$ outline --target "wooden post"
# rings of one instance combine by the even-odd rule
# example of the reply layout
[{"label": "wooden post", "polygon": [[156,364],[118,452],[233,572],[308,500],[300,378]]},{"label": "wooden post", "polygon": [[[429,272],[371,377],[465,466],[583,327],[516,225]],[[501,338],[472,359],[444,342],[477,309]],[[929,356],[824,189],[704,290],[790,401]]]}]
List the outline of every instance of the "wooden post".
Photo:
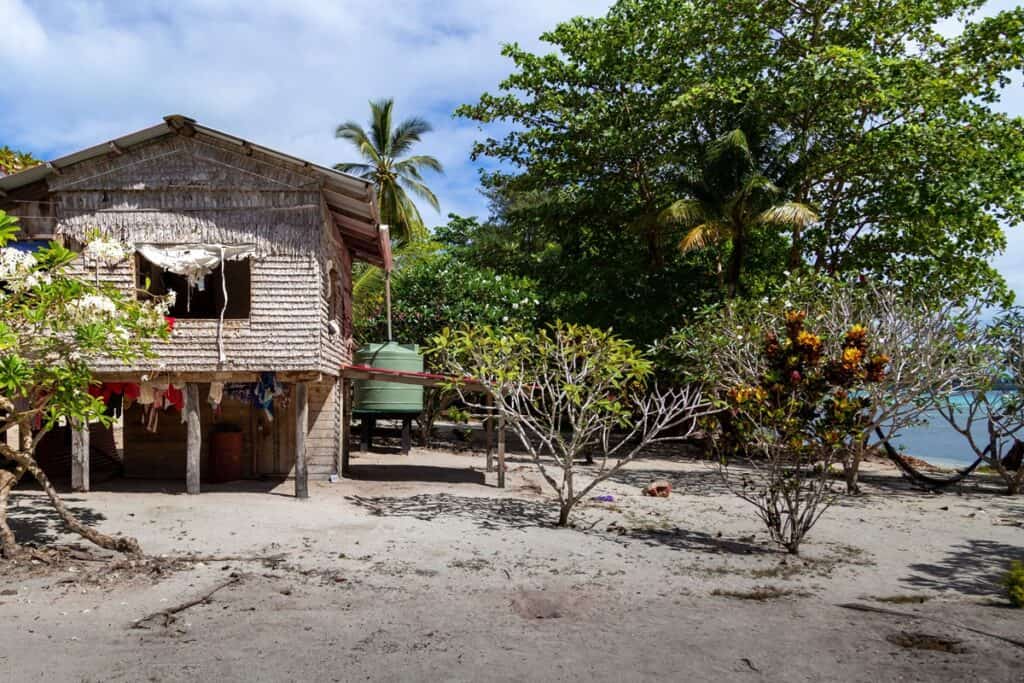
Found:
[{"label": "wooden post", "polygon": [[367,414],[361,415],[361,431],[360,452],[369,453],[372,446],[372,439],[375,428],[375,419]]},{"label": "wooden post", "polygon": [[72,448],[71,469],[71,487],[74,492],[88,492],[90,488],[89,458],[90,446],[89,423],[75,420],[71,425]]},{"label": "wooden post", "polygon": [[343,410],[342,417],[342,453],[341,472],[342,476],[348,476],[351,445],[351,420],[352,416],[351,412],[350,381],[343,378],[342,383]]},{"label": "wooden post", "polygon": [[344,385],[343,379],[339,378],[334,387],[334,392],[336,404],[336,415],[338,419],[336,427],[337,430],[334,457],[334,474],[340,479],[343,469],[343,463],[344,431],[342,427],[342,423],[345,415],[345,406],[346,402],[343,391]]},{"label": "wooden post", "polygon": [[198,494],[200,490],[200,458],[202,441],[200,415],[199,388],[197,383],[186,383],[185,404],[187,431],[187,456],[186,489],[188,494]]},{"label": "wooden post", "polygon": [[506,438],[505,418],[500,414],[498,428],[498,488],[506,488],[505,458],[506,448]]},{"label": "wooden post", "polygon": [[412,416],[406,416],[402,418],[401,439],[401,451],[403,455],[409,455],[411,447],[411,426]]},{"label": "wooden post", "polygon": [[306,383],[295,383],[295,416],[295,495],[297,499],[305,499],[309,498],[308,487],[308,472],[306,456],[306,439],[308,428],[308,388]]},{"label": "wooden post", "polygon": [[494,418],[493,413],[494,407],[492,394],[488,393],[486,399],[487,410],[484,418],[486,449],[486,472],[492,472],[494,468],[493,457],[493,435],[494,429],[493,424]]}]

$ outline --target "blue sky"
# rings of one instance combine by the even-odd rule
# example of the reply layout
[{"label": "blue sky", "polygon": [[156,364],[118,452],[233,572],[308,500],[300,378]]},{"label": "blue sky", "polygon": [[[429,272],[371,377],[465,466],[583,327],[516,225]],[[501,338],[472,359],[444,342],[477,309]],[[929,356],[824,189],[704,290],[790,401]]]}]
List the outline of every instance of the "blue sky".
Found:
[{"label": "blue sky", "polygon": [[[561,20],[580,14],[602,14],[611,0],[379,0],[373,3],[344,0],[38,0],[0,0],[0,25],[6,28],[0,47],[0,142],[49,159],[153,124],[169,113],[187,114],[204,124],[327,165],[353,158],[352,150],[332,136],[337,123],[350,119],[366,121],[368,99],[394,95],[398,116],[421,115],[435,126],[420,150],[437,156],[447,168],[445,176],[429,180],[441,200],[442,214],[424,211],[428,224],[441,223],[445,214],[485,215],[487,206],[477,191],[477,167],[468,159],[472,142],[482,135],[475,124],[451,118],[453,108],[495,88],[511,67],[499,53],[502,43],[515,42],[529,48],[544,49],[537,36]],[[1024,302],[1024,229],[1010,230],[1010,248],[996,263]],[[1018,81],[1001,106],[1008,111],[1024,115],[1024,90]],[[985,6],[985,14],[1016,4],[1013,0],[1000,0]]]}]

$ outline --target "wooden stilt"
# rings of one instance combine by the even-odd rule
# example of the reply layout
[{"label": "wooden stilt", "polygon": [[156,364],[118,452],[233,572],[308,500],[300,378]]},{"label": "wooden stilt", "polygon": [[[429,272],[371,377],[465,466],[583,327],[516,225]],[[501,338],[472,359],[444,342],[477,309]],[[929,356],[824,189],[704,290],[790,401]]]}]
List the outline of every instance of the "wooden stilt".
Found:
[{"label": "wooden stilt", "polygon": [[294,387],[295,411],[296,420],[295,425],[295,495],[297,499],[305,499],[309,497],[308,488],[308,472],[306,454],[306,439],[308,428],[308,388],[306,383],[296,383]]},{"label": "wooden stilt", "polygon": [[494,409],[493,396],[488,394],[486,400],[487,410],[484,419],[486,447],[486,471],[491,473],[494,469],[493,456],[494,417],[493,414]]},{"label": "wooden stilt", "polygon": [[341,472],[342,476],[349,476],[349,464],[351,445],[351,401],[350,390],[351,384],[349,380],[343,379],[341,394],[344,400],[341,426],[342,434],[342,455]]},{"label": "wooden stilt", "polygon": [[401,444],[400,449],[403,455],[408,455],[411,448],[411,424],[412,416],[402,417],[401,438]]},{"label": "wooden stilt", "polygon": [[506,468],[505,464],[506,446],[506,435],[505,420],[504,416],[499,416],[498,427],[498,488],[506,488]]},{"label": "wooden stilt", "polygon": [[372,446],[372,438],[375,427],[375,418],[366,415],[362,415],[361,418],[361,437],[360,448],[361,452],[368,453]]},{"label": "wooden stilt", "polygon": [[334,474],[338,477],[342,476],[343,465],[344,431],[342,427],[342,423],[345,415],[345,407],[344,384],[343,380],[339,378],[336,382],[334,389],[335,395],[335,400],[338,402],[336,406],[336,414],[338,418],[337,430],[334,457]]},{"label": "wooden stilt", "polygon": [[89,455],[90,449],[90,435],[88,423],[76,421],[71,425],[72,447],[71,470],[71,487],[74,492],[88,492],[90,488]]},{"label": "wooden stilt", "polygon": [[185,402],[187,433],[187,456],[186,489],[188,494],[198,494],[200,490],[200,465],[201,443],[202,439],[201,432],[199,393],[199,386],[195,383],[186,383]]}]

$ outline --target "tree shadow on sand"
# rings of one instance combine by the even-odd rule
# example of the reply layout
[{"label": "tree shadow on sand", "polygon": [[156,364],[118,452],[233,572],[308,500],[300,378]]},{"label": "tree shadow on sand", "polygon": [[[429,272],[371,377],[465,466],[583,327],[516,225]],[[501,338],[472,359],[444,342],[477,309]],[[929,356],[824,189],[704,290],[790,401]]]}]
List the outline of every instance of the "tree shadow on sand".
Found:
[{"label": "tree shadow on sand", "polygon": [[[713,468],[709,468],[696,470],[629,469],[622,469],[610,476],[607,481],[640,489],[644,488],[653,481],[661,479],[667,480],[672,486],[674,493],[685,495],[726,495],[731,492],[720,472]],[[581,468],[582,473],[586,473],[586,468]]]},{"label": "tree shadow on sand", "polygon": [[[8,522],[19,544],[42,546],[56,542],[60,534],[66,531],[63,522],[48,500],[44,496],[13,492],[10,497],[10,504],[8,508]],[[90,508],[73,504],[83,502],[82,498],[62,497],[71,513],[83,523],[89,526],[95,526],[106,519],[104,515]]]},{"label": "tree shadow on sand", "polygon": [[[452,517],[470,521],[479,528],[489,531],[520,530],[531,528],[556,528],[557,506],[553,501],[540,501],[512,498],[469,497],[446,494],[421,494],[408,497],[380,497],[346,496],[347,500],[375,516],[413,518],[421,521],[432,522],[444,517]],[[576,513],[577,526],[564,531],[582,533],[622,545],[638,543],[653,547],[665,547],[682,551],[743,554],[768,553],[773,550],[741,540],[734,540],[713,536],[702,532],[676,528],[666,529],[632,528],[621,526],[616,522],[601,529],[597,529],[598,520],[589,526],[581,513]]]},{"label": "tree shadow on sand", "polygon": [[1000,580],[1013,560],[1024,560],[1024,547],[1011,545],[989,540],[968,540],[950,549],[942,560],[934,563],[921,563],[910,565],[909,569],[914,573],[900,580],[914,587],[942,591],[955,591],[965,595],[990,596],[1001,593]]}]

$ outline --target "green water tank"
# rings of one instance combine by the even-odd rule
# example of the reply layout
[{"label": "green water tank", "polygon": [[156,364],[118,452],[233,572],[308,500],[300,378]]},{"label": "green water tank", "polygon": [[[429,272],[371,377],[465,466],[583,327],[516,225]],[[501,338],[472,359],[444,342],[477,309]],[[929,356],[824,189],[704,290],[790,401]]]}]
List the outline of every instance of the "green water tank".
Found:
[{"label": "green water tank", "polygon": [[[423,407],[423,386],[375,380],[356,380],[354,384],[354,398],[353,411],[357,413],[404,413],[417,414],[421,412]],[[371,366],[377,368],[417,372],[422,372],[424,368],[423,358],[416,345],[409,345],[388,342],[365,345],[355,352],[354,364]]]}]

